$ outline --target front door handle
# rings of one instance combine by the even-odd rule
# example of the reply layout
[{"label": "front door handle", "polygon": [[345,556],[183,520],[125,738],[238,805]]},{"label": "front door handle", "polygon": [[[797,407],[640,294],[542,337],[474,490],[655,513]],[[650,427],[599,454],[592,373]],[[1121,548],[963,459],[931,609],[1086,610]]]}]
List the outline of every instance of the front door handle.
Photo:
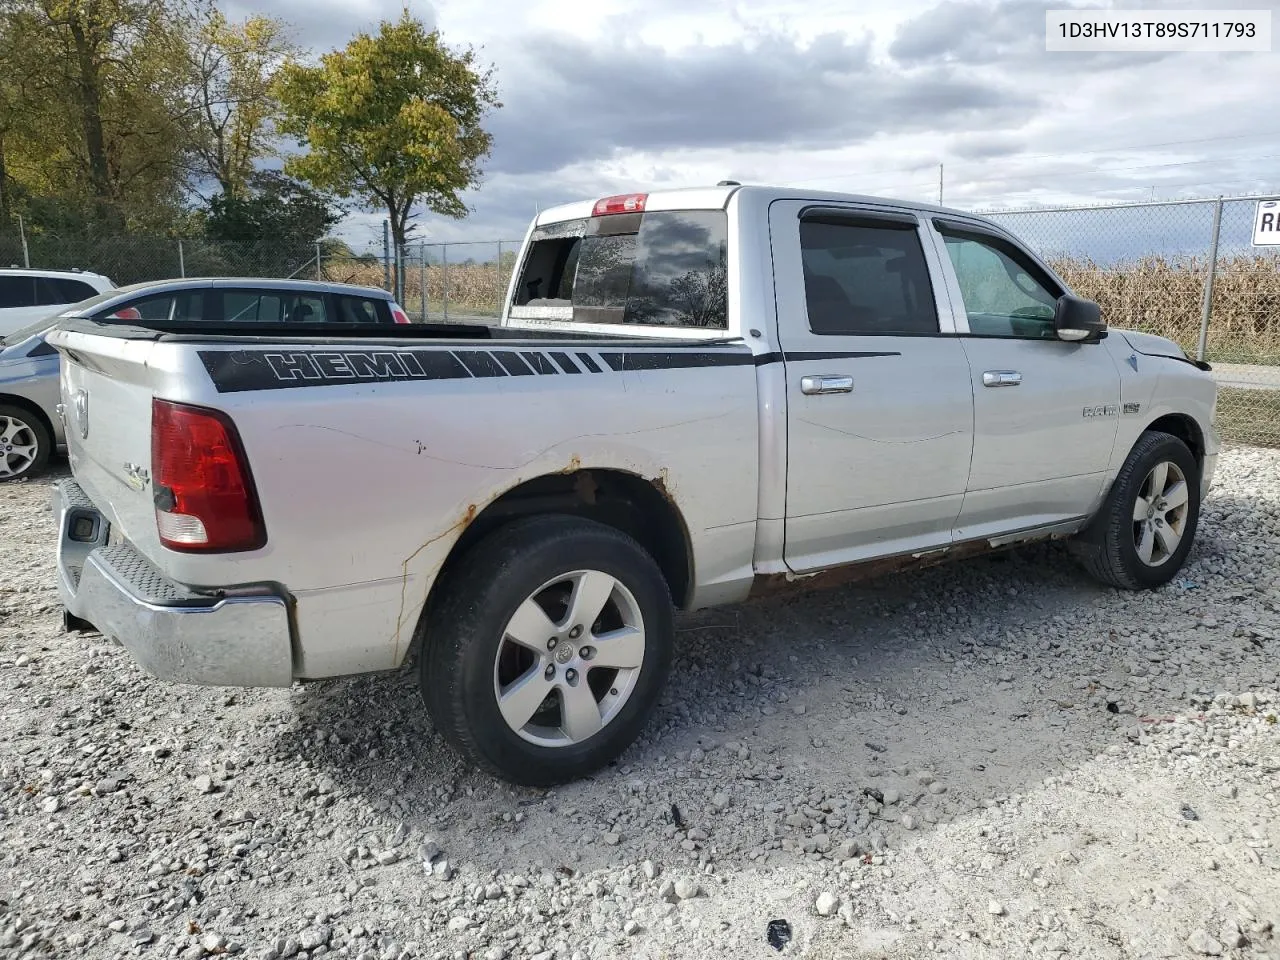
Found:
[{"label": "front door handle", "polygon": [[801,381],[801,390],[804,395],[817,395],[843,393],[852,393],[854,385],[853,376],[841,375],[822,375],[820,376],[802,376]]},{"label": "front door handle", "polygon": [[1018,386],[1022,381],[1022,374],[1017,371],[1001,370],[997,371],[984,371],[983,376],[983,386],[988,387],[995,387]]}]

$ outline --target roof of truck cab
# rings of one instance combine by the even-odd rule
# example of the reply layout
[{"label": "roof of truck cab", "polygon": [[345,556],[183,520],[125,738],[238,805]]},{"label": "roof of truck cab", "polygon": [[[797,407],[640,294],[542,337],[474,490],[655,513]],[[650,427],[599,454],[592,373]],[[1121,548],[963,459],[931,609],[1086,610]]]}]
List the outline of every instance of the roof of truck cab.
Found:
[{"label": "roof of truck cab", "polygon": [[[649,191],[646,195],[645,211],[701,209],[723,209],[733,195],[752,195],[766,203],[776,200],[799,200],[819,202],[856,203],[896,208],[935,215],[947,215],[979,220],[984,219],[970,212],[932,204],[886,197],[781,186],[761,185],[718,185],[712,186]],[[591,217],[595,205],[601,197],[548,207],[539,213],[535,222],[540,225]]]}]

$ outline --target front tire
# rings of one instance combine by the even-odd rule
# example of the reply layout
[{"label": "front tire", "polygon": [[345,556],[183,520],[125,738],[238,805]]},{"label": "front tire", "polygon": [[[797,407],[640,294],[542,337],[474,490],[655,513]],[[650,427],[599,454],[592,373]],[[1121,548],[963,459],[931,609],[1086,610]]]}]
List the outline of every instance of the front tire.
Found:
[{"label": "front tire", "polygon": [[1125,590],[1152,589],[1168,582],[1180,571],[1192,546],[1198,523],[1200,504],[1200,467],[1183,440],[1165,433],[1148,431],[1141,436],[1120,470],[1103,507],[1083,534],[1073,544],[1073,550],[1089,573],[1102,582]]},{"label": "front tire", "polygon": [[52,439],[49,432],[40,419],[22,408],[9,405],[0,405],[0,482],[17,480],[38,475],[47,464],[52,448]]},{"label": "front tire", "polygon": [[527,786],[548,786],[586,776],[620,755],[643,730],[668,673],[674,638],[673,612],[668,587],[655,561],[631,537],[602,524],[566,516],[543,516],[512,522],[477,544],[437,588],[442,599],[431,605],[420,663],[420,687],[434,724],[459,752],[503,779]]}]

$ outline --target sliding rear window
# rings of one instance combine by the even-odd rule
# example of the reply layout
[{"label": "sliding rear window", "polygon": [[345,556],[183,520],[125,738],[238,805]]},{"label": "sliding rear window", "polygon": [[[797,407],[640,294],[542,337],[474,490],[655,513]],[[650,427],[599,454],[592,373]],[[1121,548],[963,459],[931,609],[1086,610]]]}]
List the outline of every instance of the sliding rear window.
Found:
[{"label": "sliding rear window", "polygon": [[690,210],[611,215],[564,222],[537,228],[531,238],[509,315],[514,319],[555,319],[600,324],[625,324],[716,329],[727,329],[727,217],[723,210]]}]

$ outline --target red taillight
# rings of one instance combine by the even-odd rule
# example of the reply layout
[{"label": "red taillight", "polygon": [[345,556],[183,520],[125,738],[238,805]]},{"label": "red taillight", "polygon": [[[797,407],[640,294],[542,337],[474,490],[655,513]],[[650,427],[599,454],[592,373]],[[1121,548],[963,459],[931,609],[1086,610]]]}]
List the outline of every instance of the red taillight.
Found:
[{"label": "red taillight", "polygon": [[178,551],[240,551],[258,549],[266,543],[266,533],[253,482],[235,426],[224,413],[153,398],[152,421],[152,465],[156,518],[161,544]]},{"label": "red taillight", "polygon": [[593,211],[593,216],[598,216],[629,213],[640,213],[644,211],[647,199],[647,194],[639,193],[607,197],[596,202]]},{"label": "red taillight", "polygon": [[390,305],[393,318],[395,324],[410,324],[411,322],[407,315],[400,305],[394,302]]},{"label": "red taillight", "polygon": [[140,311],[132,307],[126,307],[117,311],[111,315],[110,319],[131,320],[141,320],[141,315]]}]

